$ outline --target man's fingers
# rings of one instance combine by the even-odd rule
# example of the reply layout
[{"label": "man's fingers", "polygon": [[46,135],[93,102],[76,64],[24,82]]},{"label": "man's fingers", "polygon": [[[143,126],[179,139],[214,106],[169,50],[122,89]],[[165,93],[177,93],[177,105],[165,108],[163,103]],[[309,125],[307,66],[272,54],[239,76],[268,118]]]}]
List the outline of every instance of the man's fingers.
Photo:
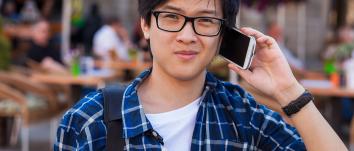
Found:
[{"label": "man's fingers", "polygon": [[248,70],[243,70],[234,64],[230,64],[232,63],[228,64],[228,67],[232,70],[236,72],[238,74],[244,79],[248,82],[249,80],[250,75],[251,77],[252,72]]},{"label": "man's fingers", "polygon": [[268,44],[275,44],[276,43],[275,39],[269,36],[264,36],[259,38],[258,37],[257,42],[264,42]]},{"label": "man's fingers", "polygon": [[257,41],[257,45],[258,43],[261,47],[265,47],[270,48],[276,44],[276,42],[272,37],[268,36],[264,36],[262,37],[261,37],[256,40]]},{"label": "man's fingers", "polygon": [[265,36],[264,34],[252,28],[246,27],[244,27],[240,29],[243,33],[249,36],[253,36],[257,39],[262,37]]},{"label": "man's fingers", "polygon": [[265,35],[259,31],[256,30],[252,28],[246,27],[244,27],[240,29],[243,33],[250,36],[254,36],[257,40],[257,41],[261,46],[265,46],[270,47],[276,43],[275,39],[269,36]]}]

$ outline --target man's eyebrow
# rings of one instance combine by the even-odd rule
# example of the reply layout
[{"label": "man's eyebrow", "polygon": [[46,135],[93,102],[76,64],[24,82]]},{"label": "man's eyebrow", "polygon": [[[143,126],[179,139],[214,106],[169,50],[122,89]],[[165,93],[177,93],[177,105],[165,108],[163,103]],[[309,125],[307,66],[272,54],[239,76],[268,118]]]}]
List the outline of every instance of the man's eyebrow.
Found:
[{"label": "man's eyebrow", "polygon": [[210,15],[208,14],[212,15],[216,15],[216,13],[217,15],[216,10],[203,10],[197,13],[201,14],[205,14]]},{"label": "man's eyebrow", "polygon": [[[166,5],[162,7],[161,8],[161,9],[168,10],[176,11],[177,12],[184,13],[184,10],[181,9],[177,7],[170,5]],[[216,10],[206,9],[204,10],[198,11],[198,14],[212,15],[216,15]]]},{"label": "man's eyebrow", "polygon": [[177,7],[170,5],[166,5],[160,8],[166,10],[171,10],[179,12],[185,12],[183,10]]}]

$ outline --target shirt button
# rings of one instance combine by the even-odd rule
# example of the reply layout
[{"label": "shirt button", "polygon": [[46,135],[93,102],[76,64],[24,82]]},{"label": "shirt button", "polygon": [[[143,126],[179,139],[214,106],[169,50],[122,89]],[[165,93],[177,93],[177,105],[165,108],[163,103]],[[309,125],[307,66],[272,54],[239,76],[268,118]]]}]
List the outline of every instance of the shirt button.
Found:
[{"label": "shirt button", "polygon": [[158,136],[156,132],[154,131],[152,131],[153,136],[156,137]]}]

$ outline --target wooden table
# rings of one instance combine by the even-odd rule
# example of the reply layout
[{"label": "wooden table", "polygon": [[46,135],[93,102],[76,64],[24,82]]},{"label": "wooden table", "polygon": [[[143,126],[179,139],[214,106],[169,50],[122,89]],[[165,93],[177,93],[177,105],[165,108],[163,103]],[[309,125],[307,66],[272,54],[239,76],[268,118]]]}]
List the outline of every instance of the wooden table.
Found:
[{"label": "wooden table", "polygon": [[[109,70],[113,73],[101,75],[100,73],[96,73],[97,70],[90,71],[92,74],[75,76],[68,74],[60,75],[56,74],[34,73],[31,74],[30,78],[35,81],[47,84],[60,85],[67,85],[72,87],[75,94],[79,93],[79,89],[85,86],[100,88],[104,87],[105,83],[108,81],[116,80],[123,77],[126,70],[133,71],[135,77],[139,73],[145,69],[150,67],[152,63],[136,62],[138,61],[124,62],[118,61],[114,62],[110,61],[103,61],[95,60],[94,62],[95,66],[102,70]],[[80,97],[74,97],[76,99]]]},{"label": "wooden table", "polygon": [[335,97],[347,97],[354,98],[354,89],[350,89],[337,87],[324,88],[314,87],[305,87],[314,95],[322,96]]},{"label": "wooden table", "polygon": [[109,61],[95,60],[95,66],[99,67],[100,68],[108,68],[118,70],[136,70],[140,71],[150,67],[151,65],[151,63],[147,62],[143,62],[133,61],[129,62],[113,61]]},{"label": "wooden table", "polygon": [[104,87],[106,82],[115,80],[120,75],[115,72],[111,72],[110,74],[99,75],[99,74],[84,75],[74,76],[69,74],[67,75],[50,74],[40,73],[32,73],[30,77],[32,79],[31,80],[47,84],[56,85],[69,86],[71,89],[71,96],[72,102],[74,102],[78,101],[81,97],[81,91],[84,86],[86,86],[96,88],[102,88]]},{"label": "wooden table", "polygon": [[[339,87],[329,87],[325,88],[315,87],[306,87],[313,95],[317,96],[326,97],[330,97],[330,100],[337,100],[344,97],[351,98],[353,99],[354,97],[354,89],[351,89]],[[334,129],[338,131],[339,130],[341,129],[340,125],[337,124],[341,121],[340,120],[338,117],[342,116],[341,115],[340,112],[336,111],[333,112],[333,108],[338,107],[336,108],[340,108],[341,107],[338,101],[331,101],[330,107],[332,111],[331,115],[334,117],[335,124],[334,122]],[[354,144],[354,115],[351,120],[350,129],[350,133],[349,135],[351,144]]]},{"label": "wooden table", "polygon": [[150,68],[152,63],[150,62],[142,62],[136,61],[138,60],[128,62],[118,61],[111,61],[95,60],[94,64],[95,64],[96,67],[101,68],[107,68],[115,71],[121,74],[122,76],[122,81],[130,81],[140,74],[143,71],[148,68]]},{"label": "wooden table", "polygon": [[31,77],[32,80],[37,81],[43,83],[50,84],[69,85],[75,85],[94,86],[98,86],[104,84],[104,80],[98,77],[92,76],[88,76],[82,75],[78,76],[66,75],[55,75],[45,74],[41,74],[35,73],[37,74],[32,74]]}]

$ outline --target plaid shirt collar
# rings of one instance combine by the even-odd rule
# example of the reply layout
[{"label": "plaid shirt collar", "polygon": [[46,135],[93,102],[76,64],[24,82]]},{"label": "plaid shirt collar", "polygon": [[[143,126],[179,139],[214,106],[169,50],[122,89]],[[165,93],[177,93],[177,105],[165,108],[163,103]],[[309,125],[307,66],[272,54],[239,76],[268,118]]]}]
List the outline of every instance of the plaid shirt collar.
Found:
[{"label": "plaid shirt collar", "polygon": [[[122,108],[123,130],[123,137],[126,138],[131,138],[148,131],[152,129],[152,125],[146,117],[142,106],[139,101],[137,93],[137,89],[140,84],[151,74],[151,68],[141,73],[127,88],[124,93]],[[207,72],[206,75],[206,80],[204,89],[202,95],[201,99],[202,101],[206,101],[208,99],[203,99],[206,94],[216,88],[217,84],[217,80],[211,73]]]}]

